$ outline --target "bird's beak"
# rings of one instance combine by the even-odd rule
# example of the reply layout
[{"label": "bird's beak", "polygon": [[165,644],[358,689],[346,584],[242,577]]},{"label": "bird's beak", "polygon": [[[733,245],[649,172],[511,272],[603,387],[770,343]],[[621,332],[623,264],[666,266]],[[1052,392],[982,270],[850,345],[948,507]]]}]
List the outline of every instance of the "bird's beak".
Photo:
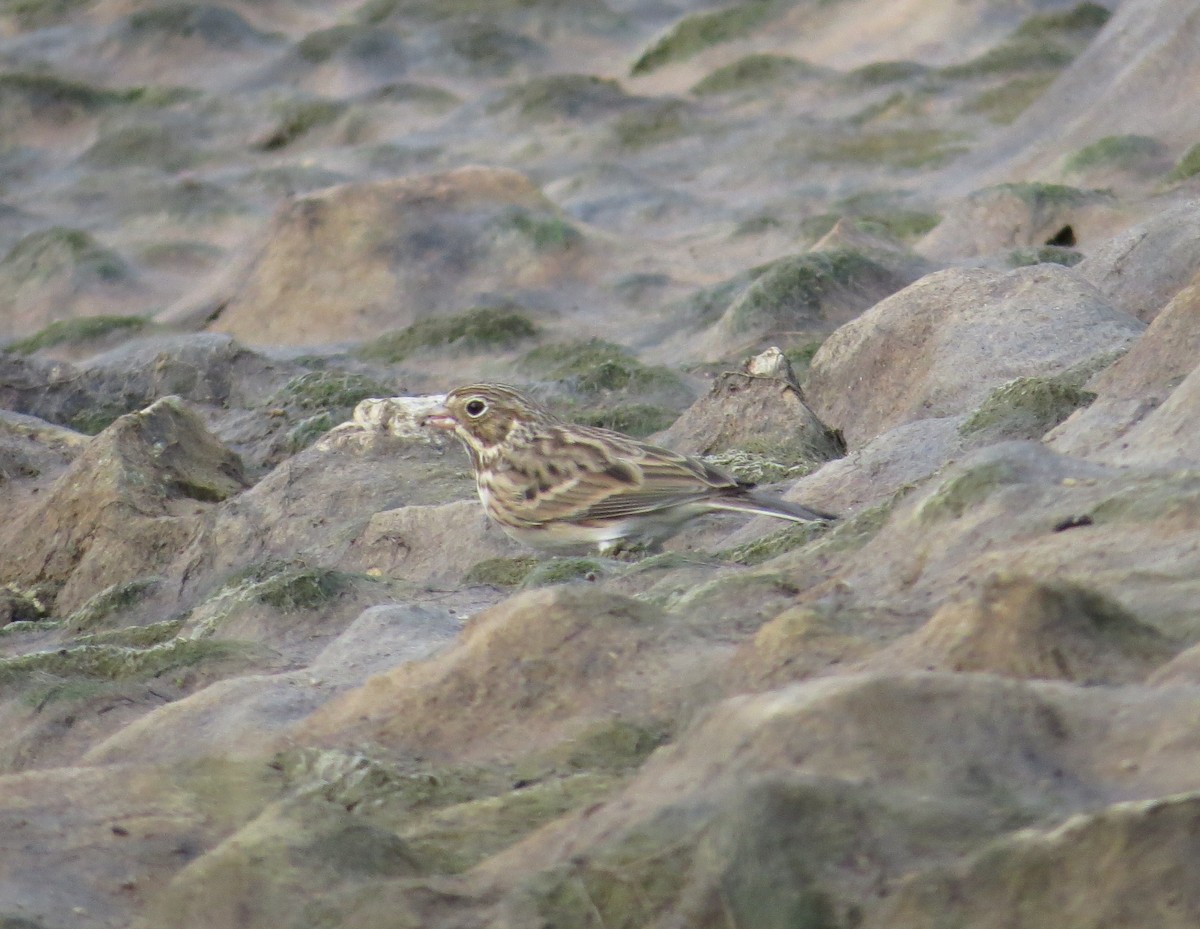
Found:
[{"label": "bird's beak", "polygon": [[455,420],[444,407],[439,407],[428,414],[421,420],[421,424],[424,426],[447,431],[455,429],[456,424]]}]

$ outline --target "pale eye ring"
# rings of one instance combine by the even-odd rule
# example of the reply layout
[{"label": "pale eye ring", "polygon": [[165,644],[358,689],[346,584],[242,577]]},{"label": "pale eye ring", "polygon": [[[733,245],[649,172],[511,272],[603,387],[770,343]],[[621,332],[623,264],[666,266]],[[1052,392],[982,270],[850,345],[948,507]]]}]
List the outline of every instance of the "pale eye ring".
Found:
[{"label": "pale eye ring", "polygon": [[465,409],[468,415],[473,418],[477,418],[483,415],[488,408],[486,402],[477,398],[471,400],[466,404]]}]

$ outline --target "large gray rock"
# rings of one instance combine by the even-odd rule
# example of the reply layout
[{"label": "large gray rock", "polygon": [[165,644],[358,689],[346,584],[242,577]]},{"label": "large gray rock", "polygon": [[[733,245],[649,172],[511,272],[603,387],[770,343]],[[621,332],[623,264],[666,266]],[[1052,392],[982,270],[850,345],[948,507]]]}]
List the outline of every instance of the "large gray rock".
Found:
[{"label": "large gray rock", "polygon": [[823,421],[842,430],[852,449],[892,427],[925,418],[950,416],[972,410],[996,387],[1020,376],[1055,375],[1127,348],[1145,328],[1142,323],[1108,304],[1096,290],[1067,269],[1053,265],[1041,265],[1003,273],[980,270],[952,270],[932,274],[884,301],[834,333],[816,354],[805,386],[806,398]]}]

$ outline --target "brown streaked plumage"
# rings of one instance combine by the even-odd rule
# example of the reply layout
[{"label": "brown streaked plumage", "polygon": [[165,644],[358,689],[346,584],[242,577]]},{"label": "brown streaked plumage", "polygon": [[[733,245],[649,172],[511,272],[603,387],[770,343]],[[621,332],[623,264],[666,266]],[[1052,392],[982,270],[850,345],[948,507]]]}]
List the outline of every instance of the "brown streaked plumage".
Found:
[{"label": "brown streaked plumage", "polygon": [[497,384],[477,384],[457,388],[447,395],[442,408],[426,417],[425,424],[455,433],[469,452],[478,491],[486,513],[511,537],[534,548],[559,551],[595,546],[606,552],[629,540],[656,543],[675,533],[687,520],[713,511],[737,511],[797,521],[830,520],[835,516],[762,494],[746,483],[700,460],[639,441],[613,431],[567,423],[512,388]]}]

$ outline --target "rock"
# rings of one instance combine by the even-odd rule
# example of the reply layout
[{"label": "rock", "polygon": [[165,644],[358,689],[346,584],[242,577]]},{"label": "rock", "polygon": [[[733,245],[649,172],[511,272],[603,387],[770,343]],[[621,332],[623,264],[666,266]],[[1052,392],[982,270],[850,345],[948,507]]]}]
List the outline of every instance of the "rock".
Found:
[{"label": "rock", "polygon": [[931,261],[943,263],[951,260],[984,256],[998,256],[1019,247],[1057,244],[1064,230],[1070,229],[1068,245],[1083,243],[1090,247],[1107,240],[1115,229],[1123,226],[1122,215],[1117,199],[1107,191],[1087,191],[1056,184],[1023,183],[999,185],[976,191],[954,205],[940,222],[916,247],[917,252]]},{"label": "rock", "polygon": [[851,448],[859,447],[872,437],[903,423],[966,412],[980,404],[992,389],[1016,377],[1057,374],[1128,346],[1143,331],[1141,323],[1108,305],[1095,290],[1066,269],[1050,264],[1003,273],[979,270],[953,270],[933,274],[880,303],[833,334],[816,353],[805,386],[805,396],[822,420],[843,431]]},{"label": "rock", "polygon": [[1077,267],[1079,275],[1094,285],[1112,305],[1149,324],[1194,277],[1200,261],[1200,201],[1193,200],[1173,206],[1110,240]]},{"label": "rock", "polygon": [[[808,407],[798,386],[789,377],[724,372],[715,379],[709,392],[688,408],[672,426],[652,438],[655,443],[686,453],[707,455],[720,465],[746,479],[767,483],[801,474],[845,453],[840,438],[823,424]],[[747,473],[756,467],[759,473]]]},{"label": "rock", "polygon": [[1036,581],[1026,577],[995,576],[985,579],[977,593],[945,605],[920,629],[866,662],[871,669],[892,670],[901,668],[993,673],[1011,677],[1067,680],[1085,684],[1136,683],[1174,651],[1169,642],[1151,627],[1145,626],[1118,604],[1091,590],[1071,583]]},{"label": "rock", "polygon": [[200,419],[176,398],[164,398],[139,413],[125,415],[94,440],[39,500],[0,527],[0,551],[6,566],[4,581],[26,586],[50,582],[63,585],[54,606],[57,615],[65,615],[107,586],[158,572],[181,552],[198,530],[204,513],[215,503],[241,491],[245,487],[240,460],[207,431]]},{"label": "rock", "polygon": [[347,185],[293,201],[278,213],[258,260],[211,327],[249,342],[291,345],[369,337],[383,329],[402,328],[447,306],[470,306],[491,292],[551,291],[560,275],[570,277],[581,253],[582,234],[569,225],[523,175],[511,170],[473,167],[436,175]]},{"label": "rock", "polygon": [[1075,925],[1137,925],[1146,921],[1148,900],[1155,924],[1166,929],[1183,929],[1193,924],[1200,902],[1194,889],[1198,877],[1190,851],[1195,830],[1200,826],[1200,798],[1191,793],[1157,799],[1117,803],[1093,812],[1078,814],[1057,827],[1023,830],[954,865],[934,868],[903,881],[878,915],[876,925],[902,928],[926,926],[934,919],[949,919],[957,924],[988,929],[1011,925],[1011,915],[1019,911],[1024,925],[1038,926],[1066,920]]},{"label": "rock", "polygon": [[1195,368],[1200,351],[1200,279],[1196,279],[1177,294],[1127,353],[1088,382],[1088,388],[1098,394],[1095,402],[1077,412],[1047,436],[1047,443],[1062,453],[1108,460],[1128,432],[1160,406]]},{"label": "rock", "polygon": [[[518,594],[472,618],[454,647],[433,658],[396,668],[331,703],[300,725],[293,736],[304,744],[354,744],[364,739],[431,757],[461,760],[508,756],[553,743],[611,714],[638,721],[672,717],[679,707],[681,681],[673,682],[674,692],[659,692],[651,685],[666,642],[677,638],[657,608],[619,595],[600,592],[585,584],[560,586]],[[441,706],[455,706],[452,716],[442,716]]]}]

